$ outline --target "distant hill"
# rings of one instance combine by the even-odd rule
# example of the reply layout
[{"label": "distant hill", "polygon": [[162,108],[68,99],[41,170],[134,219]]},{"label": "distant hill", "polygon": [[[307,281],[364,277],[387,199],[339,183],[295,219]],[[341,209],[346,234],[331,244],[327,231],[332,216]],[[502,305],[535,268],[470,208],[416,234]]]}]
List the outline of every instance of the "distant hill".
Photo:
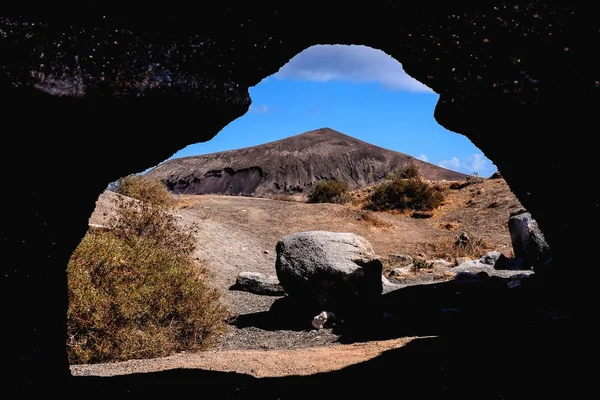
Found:
[{"label": "distant hill", "polygon": [[256,146],[240,149],[168,160],[150,170],[145,174],[163,181],[172,192],[180,194],[225,194],[259,196],[274,194],[307,194],[314,181],[336,178],[347,182],[352,190],[375,184],[386,177],[388,173],[412,163],[418,167],[423,178],[434,181],[449,180],[464,180],[467,175],[425,162],[403,153],[390,150],[367,143],[329,128],[321,128],[276,141]]}]

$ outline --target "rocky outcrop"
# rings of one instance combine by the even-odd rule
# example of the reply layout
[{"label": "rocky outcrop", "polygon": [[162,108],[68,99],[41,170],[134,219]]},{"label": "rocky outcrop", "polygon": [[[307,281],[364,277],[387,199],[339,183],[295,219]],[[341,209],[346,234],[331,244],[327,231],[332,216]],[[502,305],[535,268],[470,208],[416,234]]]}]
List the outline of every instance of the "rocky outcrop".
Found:
[{"label": "rocky outcrop", "polygon": [[[251,101],[247,90],[275,72],[304,48],[323,43],[360,44],[380,49],[400,61],[405,71],[440,94],[434,117],[443,126],[466,137],[492,160],[524,207],[534,215],[552,251],[553,264],[545,276],[546,295],[572,308],[594,304],[592,290],[580,287],[596,281],[563,271],[589,263],[587,251],[597,245],[596,235],[581,235],[600,219],[597,197],[580,193],[598,177],[595,137],[589,132],[597,123],[597,108],[600,98],[600,60],[592,50],[600,45],[593,2],[492,1],[443,3],[371,1],[360,7],[340,9],[337,4],[303,2],[300,6],[215,2],[204,16],[192,11],[193,5],[134,2],[80,2],[75,9],[69,1],[44,3],[12,2],[3,5],[0,17],[0,97],[4,126],[8,127],[3,139],[1,167],[5,174],[5,194],[0,197],[0,207],[7,212],[1,227],[3,317],[12,327],[3,331],[2,359],[10,366],[4,381],[26,383],[28,387],[55,387],[70,378],[65,345],[66,313],[68,301],[65,265],[88,228],[87,222],[99,195],[114,179],[154,167],[187,145],[212,139],[222,128],[247,112]],[[561,362],[544,377],[530,382],[552,382],[552,395],[559,383],[570,389],[563,372],[577,363]],[[584,334],[576,343],[564,339],[547,345],[546,349],[587,344]],[[576,206],[582,218],[576,218],[564,208]],[[582,354],[571,347],[560,354]],[[568,189],[564,184],[556,178],[568,177]],[[356,29],[368,22],[370,29]]]},{"label": "rocky outcrop", "polygon": [[536,267],[550,261],[550,249],[536,221],[527,210],[521,208],[511,212],[508,222],[508,226],[512,245],[515,257],[521,260],[523,264],[529,267]]},{"label": "rocky outcrop", "polygon": [[335,178],[347,182],[351,189],[356,189],[371,185],[385,179],[387,174],[407,165],[416,165],[422,177],[432,181],[465,179],[468,175],[446,169],[420,160],[406,154],[386,149],[370,144],[329,128],[322,128],[265,144],[241,149],[168,160],[147,172],[149,176],[162,180],[170,190],[176,193],[194,194],[223,193],[238,195],[293,194],[302,193],[307,194],[315,181]]}]

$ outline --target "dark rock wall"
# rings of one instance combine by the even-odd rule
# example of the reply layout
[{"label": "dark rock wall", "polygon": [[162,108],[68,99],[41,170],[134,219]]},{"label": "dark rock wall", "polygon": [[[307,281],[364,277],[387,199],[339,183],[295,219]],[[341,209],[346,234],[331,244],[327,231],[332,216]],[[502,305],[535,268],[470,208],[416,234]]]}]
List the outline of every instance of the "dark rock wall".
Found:
[{"label": "dark rock wall", "polygon": [[[0,100],[4,133],[0,162],[5,175],[1,206],[5,213],[1,227],[3,319],[2,358],[11,382],[59,384],[70,375],[65,354],[65,314],[67,303],[65,269],[69,256],[84,235],[95,201],[109,181],[158,164],[189,143],[211,139],[220,129],[246,112],[250,103],[247,89],[276,71],[299,52],[314,44],[361,44],[381,49],[401,62],[408,73],[441,94],[434,117],[446,128],[465,135],[495,163],[515,194],[539,224],[553,252],[555,263],[565,269],[575,266],[596,243],[595,236],[580,233],[598,222],[598,199],[585,189],[594,184],[598,171],[594,140],[599,88],[598,27],[592,7],[555,2],[490,1],[480,5],[444,5],[427,1],[402,4],[378,0],[344,7],[307,2],[275,6],[212,4],[207,13],[190,12],[190,6],[179,2],[79,3],[48,2],[32,8],[27,2],[4,5],[0,21]],[[559,293],[583,301],[567,286],[568,280],[562,272]],[[576,209],[581,219],[565,211]]]},{"label": "dark rock wall", "polygon": [[254,194],[256,190],[264,181],[265,176],[260,167],[250,167],[236,170],[232,168],[227,168],[209,171],[200,178],[193,175],[180,177],[176,179],[166,181],[166,185],[171,192],[179,194],[208,194],[212,193],[238,195],[250,195]]}]

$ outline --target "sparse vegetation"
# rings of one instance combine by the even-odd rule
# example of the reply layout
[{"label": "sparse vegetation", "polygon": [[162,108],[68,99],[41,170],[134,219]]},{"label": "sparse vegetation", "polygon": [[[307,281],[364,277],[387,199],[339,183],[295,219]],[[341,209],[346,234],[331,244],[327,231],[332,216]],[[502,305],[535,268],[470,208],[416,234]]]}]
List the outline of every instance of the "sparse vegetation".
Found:
[{"label": "sparse vegetation", "polygon": [[450,184],[449,188],[454,190],[458,190],[474,184],[478,184],[483,183],[484,180],[485,179],[476,174],[465,177],[464,181],[460,182],[454,182]]},{"label": "sparse vegetation", "polygon": [[287,194],[276,194],[269,197],[273,200],[284,201],[289,201],[293,202],[297,200],[291,195]]},{"label": "sparse vegetation", "polygon": [[374,187],[364,208],[369,210],[376,211],[382,211],[397,210],[402,212],[409,211],[431,211],[439,207],[444,202],[444,190],[439,186],[430,184],[417,178],[402,178],[395,174],[390,176],[387,181]]},{"label": "sparse vegetation", "polygon": [[313,184],[308,197],[308,203],[335,203],[340,204],[348,201],[348,194],[349,188],[348,184],[344,181],[336,179],[329,180],[318,181]]},{"label": "sparse vegetation", "polygon": [[122,195],[136,199],[149,204],[168,207],[174,205],[175,199],[173,195],[168,191],[166,187],[161,181],[154,179],[142,174],[133,174],[126,177],[121,178],[115,182],[109,185],[108,189]]},{"label": "sparse vegetation", "polygon": [[211,277],[205,268],[194,261],[192,254],[195,249],[195,228],[183,228],[171,211],[170,193],[160,184],[138,176],[131,176],[118,181],[115,192],[134,196],[137,200],[126,197],[119,197],[116,214],[109,223],[108,230],[90,230],[72,255],[67,267],[69,300],[67,316],[67,347],[69,362],[79,364],[118,361],[136,358],[151,358],[169,355],[182,350],[192,351],[207,348],[215,336],[224,330],[227,311],[220,301],[220,293],[209,285]]},{"label": "sparse vegetation", "polygon": [[428,262],[425,260],[416,258],[412,263],[410,268],[412,272],[417,272],[424,269],[432,269],[433,267],[433,262]]},{"label": "sparse vegetation", "polygon": [[377,227],[387,227],[392,225],[386,222],[381,219],[375,214],[367,210],[352,208],[348,207],[343,209],[338,212],[341,217],[347,218],[351,220],[359,222],[368,226]]},{"label": "sparse vegetation", "polygon": [[465,257],[473,259],[477,259],[486,254],[487,252],[495,250],[496,246],[493,244],[487,242],[481,238],[472,235],[462,231],[460,234],[454,237],[449,237],[432,244],[432,250],[434,258],[441,258],[452,262],[458,257]]}]

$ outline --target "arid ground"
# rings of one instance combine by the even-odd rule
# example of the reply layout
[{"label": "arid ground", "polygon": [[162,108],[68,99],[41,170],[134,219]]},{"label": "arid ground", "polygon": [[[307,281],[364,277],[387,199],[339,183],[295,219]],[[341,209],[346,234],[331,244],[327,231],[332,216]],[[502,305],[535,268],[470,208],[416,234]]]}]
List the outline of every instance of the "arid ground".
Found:
[{"label": "arid ground", "polygon": [[[358,233],[368,239],[388,269],[394,266],[390,254],[420,254],[430,259],[436,243],[454,238],[462,231],[483,240],[496,250],[507,256],[513,255],[507,224],[510,210],[521,206],[503,179],[488,179],[461,189],[449,191],[445,204],[430,218],[412,218],[408,216],[383,212],[367,213],[352,205],[315,204],[260,198],[211,195],[179,195],[177,211],[184,223],[196,223],[199,227],[196,257],[214,272],[214,283],[223,293],[222,299],[238,321],[251,320],[250,316],[265,313],[278,297],[257,295],[241,291],[230,290],[239,272],[252,271],[275,275],[276,243],[283,236],[300,231],[321,230]],[[211,350],[195,354],[179,354],[164,358],[149,360],[134,360],[118,363],[90,365],[72,365],[72,371],[75,376],[108,376],[186,368],[247,374],[257,377],[278,377],[290,375],[307,375],[336,370],[371,359],[391,349],[399,348],[416,339],[414,336],[347,344],[338,343],[339,338],[331,329],[298,331],[261,329],[251,323],[232,323],[229,332],[222,336]],[[113,192],[105,192],[99,197],[96,210],[89,220],[93,224],[103,224],[111,214]],[[356,205],[361,199],[360,193],[355,199]]]}]

